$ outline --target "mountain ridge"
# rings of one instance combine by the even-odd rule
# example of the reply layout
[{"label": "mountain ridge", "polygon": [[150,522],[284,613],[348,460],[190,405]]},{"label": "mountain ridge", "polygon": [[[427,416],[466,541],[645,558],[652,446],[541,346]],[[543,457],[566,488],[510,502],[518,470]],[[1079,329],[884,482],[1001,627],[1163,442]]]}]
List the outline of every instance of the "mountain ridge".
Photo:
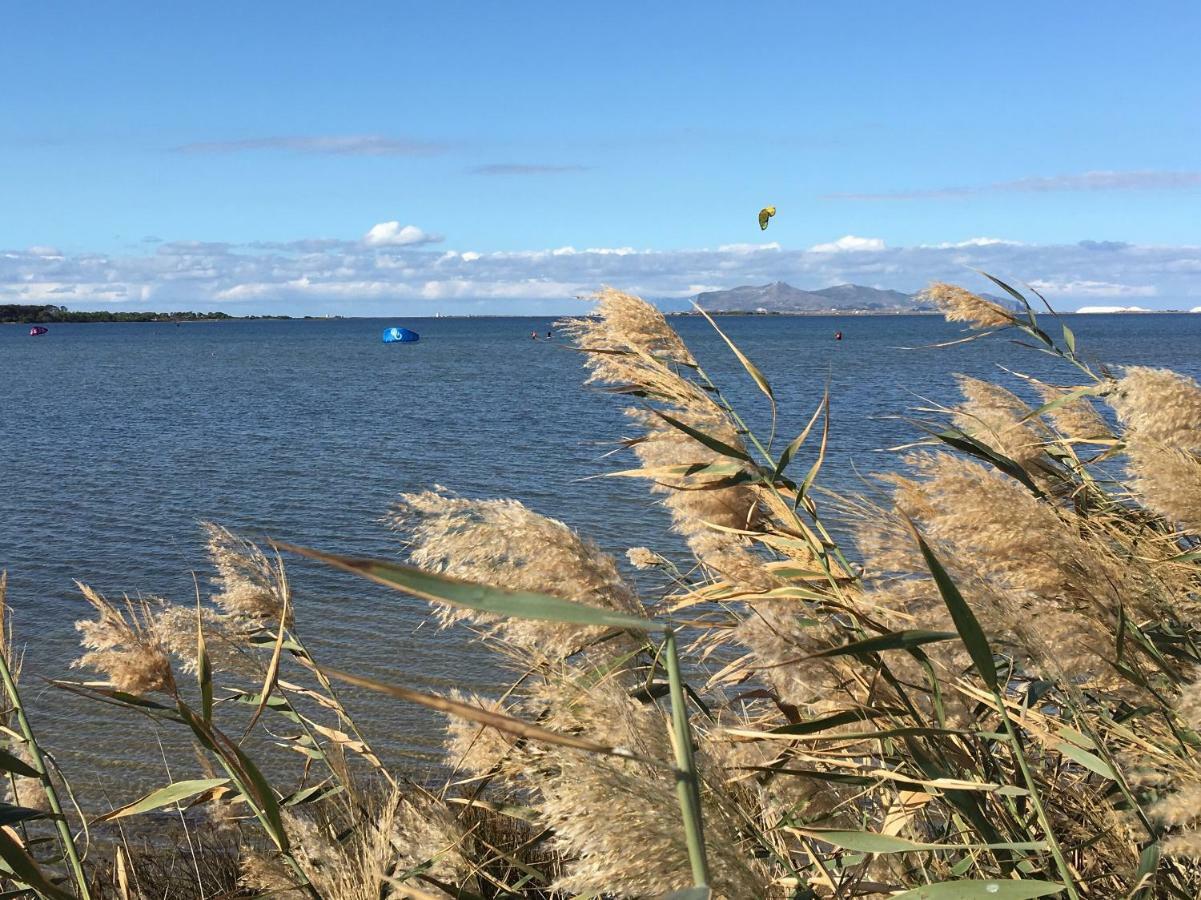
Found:
[{"label": "mountain ridge", "polygon": [[845,283],[815,290],[801,290],[781,280],[762,285],[743,285],[726,290],[702,292],[690,299],[707,312],[748,312],[790,314],[811,314],[839,312],[875,313],[934,312],[934,305],[918,300],[919,295],[849,283]]}]

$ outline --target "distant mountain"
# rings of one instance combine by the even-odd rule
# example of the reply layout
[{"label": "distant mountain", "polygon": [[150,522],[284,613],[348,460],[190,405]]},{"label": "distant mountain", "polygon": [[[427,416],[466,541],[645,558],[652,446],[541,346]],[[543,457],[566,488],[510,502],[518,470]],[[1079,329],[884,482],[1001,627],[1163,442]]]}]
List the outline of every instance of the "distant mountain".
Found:
[{"label": "distant mountain", "polygon": [[722,291],[703,292],[693,299],[706,311],[736,312],[760,312],[794,314],[808,314],[838,312],[882,313],[916,312],[932,310],[931,306],[918,302],[912,294],[851,284],[843,284],[812,291],[801,290],[783,282],[777,282],[760,286],[742,286]]}]

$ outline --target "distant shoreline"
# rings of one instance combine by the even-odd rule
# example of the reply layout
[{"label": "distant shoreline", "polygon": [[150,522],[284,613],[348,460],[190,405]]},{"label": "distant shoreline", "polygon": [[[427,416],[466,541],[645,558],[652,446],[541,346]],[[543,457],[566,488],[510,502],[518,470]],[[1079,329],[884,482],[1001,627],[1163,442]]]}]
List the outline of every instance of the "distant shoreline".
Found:
[{"label": "distant shoreline", "polygon": [[[113,324],[212,324],[226,322],[265,321],[320,322],[358,320],[366,321],[403,320],[477,320],[481,319],[548,320],[592,315],[587,313],[508,314],[448,314],[422,315],[404,314],[352,316],[232,315],[221,313],[110,313],[99,311],[71,313],[68,317],[58,318],[6,317],[0,311],[0,326],[8,325]],[[932,310],[841,310],[770,312],[727,310],[723,311],[705,310],[706,314],[716,317],[781,318],[845,318],[918,317],[941,316],[940,312]],[[1122,316],[1195,315],[1201,314],[1187,309],[1163,310],[1079,311],[1058,311],[1057,315],[1078,316],[1118,315]],[[663,314],[669,318],[701,318],[701,313],[694,311],[670,311]]]},{"label": "distant shoreline", "polygon": [[[829,317],[844,316],[867,317],[912,316],[941,316],[942,312],[938,310],[833,310],[811,311],[773,311],[767,312],[745,311],[726,311],[704,310],[709,316],[742,316],[768,318]],[[1165,310],[1154,310],[1056,311],[1055,315],[1120,315],[1125,316],[1174,314],[1193,315],[1199,314],[1192,310],[1184,309],[1167,309]],[[701,313],[693,311],[666,312],[667,317],[700,317]]]},{"label": "distant shoreline", "polygon": [[[49,304],[32,305],[20,304],[0,304],[0,324],[43,325],[70,323],[119,322],[150,322],[169,323],[221,321],[237,318],[221,311],[209,312],[179,311],[167,312],[99,310],[95,311],[79,311]],[[251,316],[246,318],[291,318],[286,316]]]}]

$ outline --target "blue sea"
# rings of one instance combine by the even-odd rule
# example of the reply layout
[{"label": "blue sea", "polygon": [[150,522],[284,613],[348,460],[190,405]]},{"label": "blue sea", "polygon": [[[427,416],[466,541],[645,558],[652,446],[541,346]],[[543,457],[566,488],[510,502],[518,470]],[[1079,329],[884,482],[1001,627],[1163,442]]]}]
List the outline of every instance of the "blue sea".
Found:
[{"label": "blue sea", "polygon": [[[63,697],[42,679],[65,676],[78,648],[72,622],[88,613],[72,581],[82,580],[111,596],[152,596],[192,602],[194,571],[204,585],[209,575],[198,521],[212,520],[244,533],[355,554],[397,558],[401,547],[381,521],[397,494],[441,484],[467,496],[512,497],[570,524],[616,555],[638,544],[679,552],[665,513],[635,480],[598,477],[632,464],[617,443],[632,433],[616,398],[584,385],[581,355],[546,335],[551,319],[439,318],[54,325],[44,337],[29,338],[27,326],[0,326],[0,566],[9,572],[9,599],[17,645],[25,650],[25,698],[63,766],[86,782],[92,770],[120,773],[119,782],[163,780],[155,733],[141,720]],[[964,336],[963,330],[930,316],[889,317],[722,317],[719,323],[769,377],[779,402],[778,443],[793,438],[829,388],[833,421],[823,484],[844,492],[864,489],[868,474],[895,466],[896,455],[880,450],[916,439],[913,408],[955,402],[954,372],[1005,378],[1002,366],[1063,384],[1077,383],[1075,371],[1051,357],[997,338],[932,350],[928,346]],[[325,663],[431,692],[456,687],[494,693],[509,677],[462,632],[437,632],[417,602],[300,559],[290,562],[298,627]],[[1067,316],[1083,354],[1103,363],[1161,365],[1201,375],[1201,315]],[[367,731],[396,764],[429,767],[439,752],[438,719],[422,710],[351,694]],[[769,421],[765,400],[706,322],[683,316],[672,320],[706,368],[765,435]],[[393,324],[420,332],[417,344],[382,344],[380,331]]]}]

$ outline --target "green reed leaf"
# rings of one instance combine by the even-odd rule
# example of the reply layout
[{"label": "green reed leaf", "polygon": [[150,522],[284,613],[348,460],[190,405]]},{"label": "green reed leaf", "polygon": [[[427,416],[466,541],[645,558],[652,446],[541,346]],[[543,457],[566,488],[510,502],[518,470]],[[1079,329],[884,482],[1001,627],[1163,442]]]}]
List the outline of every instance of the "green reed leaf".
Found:
[{"label": "green reed leaf", "polygon": [[288,592],[284,590],[279,619],[279,626],[270,661],[264,677],[264,682],[258,705],[245,729],[245,734],[249,734],[267,706],[278,679],[285,639],[287,635],[287,626],[289,606]]},{"label": "green reed leaf", "polygon": [[829,729],[849,724],[863,722],[871,719],[900,714],[902,710],[880,708],[846,710],[813,720],[778,727],[770,730],[770,734],[802,735],[816,733]]},{"label": "green reed leaf", "polygon": [[1019,422],[1028,421],[1076,400],[1088,396],[1094,396],[1106,390],[1106,385],[1092,385],[1076,388],[1044,404],[1022,416]]},{"label": "green reed leaf", "polygon": [[1046,881],[1026,880],[962,880],[931,884],[892,895],[891,900],[1028,900],[1064,891],[1063,885]]},{"label": "green reed leaf", "polygon": [[136,815],[176,804],[217,787],[231,783],[229,778],[210,778],[180,781],[155,790],[140,798],[99,817],[95,822],[104,822]]},{"label": "green reed leaf", "polygon": [[197,600],[197,659],[196,668],[198,684],[201,696],[201,707],[202,717],[205,722],[211,724],[213,715],[213,674],[204,634],[202,612],[198,593]]},{"label": "green reed leaf", "polygon": [[29,778],[41,779],[41,775],[35,768],[22,760],[14,754],[4,749],[0,749],[0,771],[8,772]]},{"label": "green reed leaf", "polygon": [[771,385],[761,371],[720,328],[710,315],[696,303],[693,304],[728,346],[761,391],[768,398],[771,408],[771,432],[774,436],[777,411],[777,405]]},{"label": "green reed leaf", "polygon": [[1009,842],[997,844],[947,844],[916,842],[905,838],[872,832],[805,828],[803,833],[841,849],[878,854],[949,850],[1003,849],[1008,850],[1045,850],[1047,845],[1042,841],[1024,842]]},{"label": "green reed leaf", "polygon": [[1037,496],[1042,496],[1043,492],[1033,481],[1022,467],[1012,459],[994,450],[989,446],[957,429],[949,428],[942,431],[927,430],[937,439],[959,450],[987,462],[1021,483]]},{"label": "green reed leaf", "polygon": [[407,688],[333,669],[325,669],[326,674],[343,682],[410,702],[450,715],[476,722],[525,739],[606,755],[642,759],[631,752],[582,737],[553,731],[510,716],[470,704],[420,692]]},{"label": "green reed leaf", "polygon": [[718,453],[733,458],[747,461],[751,461],[749,455],[744,451],[723,442],[671,416],[653,408],[651,412],[669,424]]},{"label": "green reed leaf", "polygon": [[876,636],[818,652],[806,658],[825,658],[846,655],[866,655],[887,650],[906,649],[926,644],[954,639],[957,633],[916,629],[911,629]]},{"label": "green reed leaf", "polygon": [[427,600],[498,615],[530,619],[562,622],[579,625],[629,629],[642,632],[656,631],[665,626],[661,621],[603,609],[540,593],[495,588],[391,562],[348,557],[278,542],[277,547],[361,576],[377,583]]},{"label": "green reed leaf", "polygon": [[331,784],[328,779],[319,784],[294,792],[281,800],[281,806],[287,808],[321,801],[341,793],[345,790],[344,786],[339,784]]},{"label": "green reed leaf", "polygon": [[775,470],[775,477],[781,476],[793,458],[804,444],[823,411],[828,409],[828,402],[829,398],[828,389],[823,395],[822,400],[806,425],[798,435],[787,445],[779,458]]},{"label": "green reed leaf", "polygon": [[0,856],[16,880],[26,885],[42,896],[51,900],[74,900],[71,894],[53,884],[19,842],[11,833],[0,829]]},{"label": "green reed leaf", "polygon": [[675,635],[669,628],[665,635],[663,655],[670,685],[671,704],[670,709],[673,738],[672,742],[676,763],[676,787],[682,816],[691,871],[695,887],[704,888],[708,885],[709,877],[703,827],[703,818],[699,776],[693,754],[693,740],[689,723]]},{"label": "green reed leaf", "polygon": [[908,524],[960,636],[977,670],[987,685],[995,691],[999,688],[994,658],[985,634],[977,619],[956,585],[911,521]]},{"label": "green reed leaf", "polygon": [[1096,755],[1073,744],[1066,742],[1059,742],[1054,745],[1055,749],[1065,756],[1095,773],[1111,780],[1117,780],[1117,775],[1109,764]]},{"label": "green reed leaf", "polygon": [[283,825],[279,800],[269,783],[255,764],[241,749],[215,726],[205,722],[181,699],[178,704],[178,712],[203,746],[217,755],[239,791],[255,811],[268,835],[282,853],[288,853],[290,849],[288,837]]},{"label": "green reed leaf", "polygon": [[0,827],[12,825],[24,821],[47,818],[48,814],[43,811],[0,802]]}]

